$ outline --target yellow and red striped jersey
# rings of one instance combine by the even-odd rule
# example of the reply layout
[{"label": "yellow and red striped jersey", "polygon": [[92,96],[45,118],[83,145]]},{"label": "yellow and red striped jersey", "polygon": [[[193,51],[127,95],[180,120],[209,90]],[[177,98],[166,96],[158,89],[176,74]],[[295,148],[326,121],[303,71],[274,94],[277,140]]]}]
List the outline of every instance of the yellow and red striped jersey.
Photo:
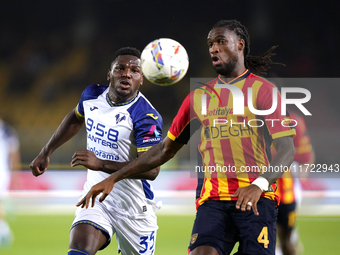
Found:
[{"label": "yellow and red striped jersey", "polygon": [[[274,112],[265,116],[253,114],[248,107],[248,97],[256,110],[267,110],[271,108],[273,103],[272,90],[275,86],[266,80],[253,74],[247,70],[228,84],[219,77],[206,84],[192,91],[183,102],[168,132],[168,137],[174,141],[182,143],[187,143],[193,130],[202,126],[201,139],[198,149],[202,157],[203,167],[224,167],[226,171],[216,172],[206,171],[203,182],[197,186],[199,196],[196,201],[197,208],[207,200],[238,200],[230,197],[239,187],[247,186],[263,172],[263,167],[268,166],[271,160],[270,146],[273,139],[286,136],[295,136],[295,130],[290,127],[290,119],[285,115],[281,115],[281,96],[277,92],[277,107]],[[216,84],[226,84],[235,86],[241,90],[244,95],[244,114],[238,115],[233,114],[233,96],[229,89],[223,88],[216,88]],[[261,195],[273,200],[278,200],[274,192],[266,192]],[[202,95],[206,96],[206,111],[202,111]],[[248,88],[252,88],[252,94],[248,96]]]},{"label": "yellow and red striped jersey", "polygon": [[[294,155],[294,161],[299,164],[310,163],[312,155],[312,147],[310,137],[307,130],[305,122],[303,117],[293,112],[290,112],[291,119],[296,120],[297,125],[295,127],[296,131],[296,135],[294,139],[295,154]],[[277,180],[277,189],[276,193],[280,199],[280,203],[287,204],[295,202],[294,187],[294,180],[291,172],[287,172],[282,175],[282,177]]]}]

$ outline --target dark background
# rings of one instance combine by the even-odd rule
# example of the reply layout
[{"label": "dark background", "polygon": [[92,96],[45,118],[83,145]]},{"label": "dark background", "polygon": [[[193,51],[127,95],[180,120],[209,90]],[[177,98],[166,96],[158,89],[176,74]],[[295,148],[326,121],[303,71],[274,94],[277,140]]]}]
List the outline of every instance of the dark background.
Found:
[{"label": "dark background", "polygon": [[[146,81],[141,90],[163,116],[165,134],[182,101],[190,89],[190,77],[212,77],[216,75],[211,65],[206,42],[207,35],[212,26],[221,19],[237,19],[247,27],[251,38],[251,55],[260,55],[274,45],[279,45],[273,60],[287,66],[273,66],[266,77],[299,78],[303,77],[334,78],[338,77],[340,52],[339,48],[340,16],[336,1],[282,1],[264,0],[254,1],[232,0],[176,1],[123,1],[119,0],[75,1],[0,0],[0,116],[7,120],[19,131],[23,164],[27,165],[37,154],[66,114],[77,105],[81,91],[88,85],[94,83],[106,83],[106,75],[116,49],[125,46],[133,46],[141,50],[152,40],[163,37],[175,39],[185,47],[189,55],[190,65],[187,75],[180,83],[167,87],[159,87]],[[334,162],[339,145],[333,138],[338,134],[337,121],[318,123],[318,116],[314,116],[306,119],[315,147],[332,148],[329,153],[320,148],[317,158],[320,162]],[[339,109],[338,95],[340,88],[335,81],[332,85],[324,84],[324,93],[322,97],[312,93],[312,105],[324,105],[335,112],[334,118],[339,119],[334,109]],[[79,134],[72,143],[65,145],[64,150],[57,151],[52,161],[56,164],[68,164],[75,149],[84,149],[86,145],[84,134]]]}]

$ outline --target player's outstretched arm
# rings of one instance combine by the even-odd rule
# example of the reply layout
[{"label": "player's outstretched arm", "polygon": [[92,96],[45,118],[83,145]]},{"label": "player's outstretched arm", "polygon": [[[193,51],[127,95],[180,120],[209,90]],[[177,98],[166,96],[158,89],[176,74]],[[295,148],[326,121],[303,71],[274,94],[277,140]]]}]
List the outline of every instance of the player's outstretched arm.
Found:
[{"label": "player's outstretched arm", "polygon": [[70,139],[76,134],[77,134],[84,124],[84,119],[77,114],[75,109],[68,113],[54,133],[46,145],[42,149],[38,155],[30,164],[31,171],[34,176],[39,176],[45,172],[49,164],[49,158],[52,153],[60,146]]},{"label": "player's outstretched arm", "polygon": [[103,193],[99,200],[100,202],[104,201],[107,196],[113,188],[115,183],[123,179],[128,178],[132,176],[136,176],[140,174],[156,168],[163,164],[169,160],[182,148],[184,144],[178,143],[171,140],[170,138],[166,137],[162,142],[154,146],[142,155],[132,162],[114,173],[104,180],[93,186],[83,199],[76,205],[79,206],[88,208],[91,198],[92,200],[91,206],[94,207],[94,202],[96,197],[101,193]]},{"label": "player's outstretched arm", "polygon": [[[87,150],[77,150],[72,157],[71,166],[72,167],[81,165],[92,170],[105,172],[111,174],[117,171],[128,164],[132,161],[123,162],[119,162],[108,160],[101,160],[95,156],[94,152]],[[129,178],[134,179],[155,180],[159,173],[161,167],[157,167],[146,172],[138,174],[134,176],[130,176]],[[138,155],[139,156],[146,152],[139,152]]]},{"label": "player's outstretched arm", "polygon": [[293,139],[290,135],[289,137],[284,137],[278,138],[273,141],[274,146],[277,152],[276,156],[275,156],[270,164],[273,167],[277,166],[283,171],[271,171],[267,168],[268,171],[263,174],[259,177],[250,185],[246,187],[238,188],[236,192],[230,196],[232,197],[238,197],[236,208],[244,211],[249,210],[247,211],[253,210],[256,215],[259,215],[257,208],[257,203],[261,196],[262,192],[268,190],[269,186],[275,182],[283,173],[285,168],[289,168],[293,160],[294,156],[294,148]]}]

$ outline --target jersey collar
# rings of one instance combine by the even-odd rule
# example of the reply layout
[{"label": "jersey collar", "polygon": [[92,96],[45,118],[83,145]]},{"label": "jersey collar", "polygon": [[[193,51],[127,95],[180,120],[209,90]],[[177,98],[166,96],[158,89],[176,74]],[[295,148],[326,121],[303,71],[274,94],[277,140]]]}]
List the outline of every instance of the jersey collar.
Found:
[{"label": "jersey collar", "polygon": [[126,105],[130,103],[135,100],[138,95],[139,95],[139,91],[137,91],[136,95],[131,99],[127,101],[121,103],[117,103],[117,104],[112,102],[109,97],[108,92],[106,95],[106,100],[111,107],[120,106]]},{"label": "jersey collar", "polygon": [[228,83],[223,80],[220,76],[219,74],[218,79],[218,84],[234,84],[240,81],[241,80],[246,78],[250,73],[250,72],[247,68],[244,72],[229,82]]}]

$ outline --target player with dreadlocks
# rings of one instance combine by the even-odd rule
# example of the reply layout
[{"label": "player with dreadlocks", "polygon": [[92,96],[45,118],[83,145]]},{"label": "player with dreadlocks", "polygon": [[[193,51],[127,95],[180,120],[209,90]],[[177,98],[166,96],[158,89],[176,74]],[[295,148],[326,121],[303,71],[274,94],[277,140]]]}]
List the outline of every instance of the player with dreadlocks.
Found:
[{"label": "player with dreadlocks", "polygon": [[[163,164],[176,154],[189,140],[195,127],[202,126],[201,139],[198,148],[202,158],[204,179],[198,182],[196,205],[197,211],[189,247],[189,255],[221,255],[230,254],[235,244],[239,242],[238,254],[263,255],[275,255],[277,206],[278,200],[274,192],[276,180],[282,175],[281,171],[265,171],[270,164],[271,169],[287,169],[292,162],[294,153],[293,137],[296,131],[288,126],[289,118],[281,113],[281,97],[277,94],[277,107],[275,111],[265,116],[257,115],[251,112],[248,107],[248,88],[252,89],[250,100],[256,110],[269,110],[273,103],[273,84],[249,71],[264,73],[272,63],[271,59],[273,48],[260,57],[249,56],[249,37],[245,27],[235,20],[219,21],[209,32],[207,42],[213,66],[218,74],[217,78],[190,92],[183,102],[164,140],[153,147],[140,157],[91,188],[87,195],[77,205],[88,208],[91,197],[93,203],[95,197],[102,193],[99,201],[103,201],[118,181]],[[227,85],[231,88],[242,90],[244,98],[244,115],[233,114],[233,102],[236,98],[229,90],[219,85]],[[276,156],[272,159],[270,149],[272,142],[277,152]],[[205,98],[207,107],[206,112],[201,109]],[[281,120],[274,123],[270,120]],[[287,125],[281,125],[283,120]]]},{"label": "player with dreadlocks", "polygon": [[244,60],[244,64],[247,69],[256,74],[261,75],[265,75],[267,71],[270,67],[270,65],[275,64],[283,65],[282,63],[272,62],[271,57],[277,54],[272,52],[279,46],[273,46],[269,49],[263,54],[259,56],[254,56],[250,55],[250,38],[246,27],[236,20],[221,20],[214,25],[213,28],[226,28],[230,31],[232,31],[238,36],[240,40],[243,40],[244,44],[243,50]]}]

